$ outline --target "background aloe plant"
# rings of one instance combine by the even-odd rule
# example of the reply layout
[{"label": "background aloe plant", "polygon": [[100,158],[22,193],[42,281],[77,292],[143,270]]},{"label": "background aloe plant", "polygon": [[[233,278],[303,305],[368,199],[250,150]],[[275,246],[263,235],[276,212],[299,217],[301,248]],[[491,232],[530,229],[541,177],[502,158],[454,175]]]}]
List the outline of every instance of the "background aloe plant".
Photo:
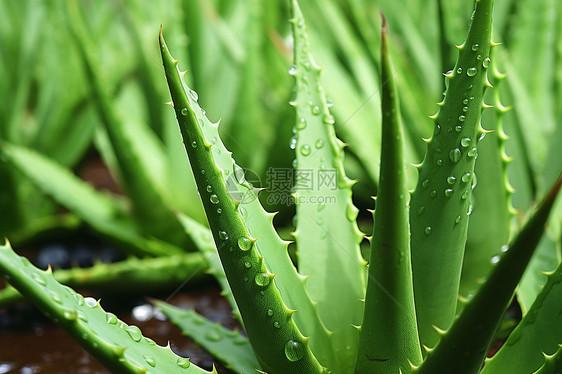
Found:
[{"label": "background aloe plant", "polygon": [[[556,192],[551,192],[523,230],[511,230],[510,187],[505,183],[508,153],[518,159],[508,176],[520,193],[514,195],[514,207],[524,213],[555,179],[560,169],[558,110],[552,97],[559,97],[559,51],[551,47],[560,43],[560,6],[548,0],[515,8],[500,4],[495,29],[508,46],[491,49],[491,1],[480,1],[468,36],[453,67],[448,39],[462,40],[456,17],[471,10],[468,6],[438,4],[440,31],[423,41],[415,31],[422,23],[422,5],[410,0],[405,8],[392,4],[383,5],[401,48],[392,51],[400,70],[396,93],[387,52],[379,59],[376,46],[387,38],[379,39],[361,1],[344,4],[307,2],[303,11],[322,15],[310,18],[312,46],[328,46],[312,52],[328,67],[322,85],[304,33],[304,22],[297,7],[294,16],[294,60],[296,121],[291,148],[296,149],[296,170],[332,168],[338,171],[337,190],[313,192],[336,197],[337,204],[297,204],[296,238],[299,274],[295,269],[273,227],[272,218],[255,199],[241,205],[230,197],[258,195],[222,143],[217,129],[197,104],[207,99],[206,109],[223,110],[225,141],[241,163],[264,175],[266,166],[289,166],[292,157],[286,151],[278,158],[264,156],[280,154],[264,124],[277,119],[279,136],[287,137],[287,105],[274,105],[279,116],[263,115],[273,102],[288,102],[287,73],[278,71],[267,74],[270,90],[263,107],[255,104],[261,93],[259,76],[269,64],[287,70],[280,34],[269,33],[272,44],[259,31],[267,26],[266,21],[285,18],[285,6],[269,12],[255,4],[254,13],[242,13],[243,3],[184,5],[191,40],[187,59],[194,70],[195,93],[181,82],[164,47],[163,55],[174,106],[199,189],[230,286],[225,282],[220,265],[183,252],[177,245],[207,251],[213,246],[206,228],[198,222],[201,210],[176,199],[178,190],[195,190],[193,180],[173,171],[186,166],[170,120],[158,120],[166,113],[155,101],[162,87],[154,84],[134,18],[124,13],[139,55],[143,89],[153,130],[139,124],[138,118],[118,114],[128,100],[113,105],[111,84],[103,83],[92,35],[85,30],[76,3],[64,11],[101,120],[95,143],[130,197],[132,211],[115,197],[101,196],[48,159],[12,143],[33,144],[3,134],[2,157],[7,160],[4,196],[13,197],[25,182],[16,169],[97,231],[139,256],[173,254],[211,267],[229,296],[255,349],[242,336],[205,323],[200,318],[159,303],[169,317],[199,337],[213,331],[220,339],[199,339],[200,343],[237,371],[252,372],[257,366],[269,372],[321,372],[321,365],[335,372],[346,372],[357,363],[357,369],[368,373],[375,365],[389,373],[423,363],[419,371],[445,372],[455,365],[476,373],[495,329],[532,252]],[[537,339],[547,321],[555,316],[558,273],[553,273],[545,287],[541,273],[557,267],[560,247],[560,202],[550,217],[547,233],[520,284],[518,298],[526,316],[503,350],[483,370],[510,372],[507,362],[518,356],[517,368],[555,370],[558,355],[545,361],[540,353],[554,354],[560,341],[560,332],[553,328],[546,339]],[[31,295],[79,339],[92,326],[105,326],[103,313],[89,298],[86,303],[65,288],[58,288],[49,276],[29,270],[33,287],[15,271],[20,262],[5,261],[3,268],[13,284]],[[116,370],[136,370],[119,359],[128,341],[142,341],[137,328],[121,324],[121,329],[82,343],[103,362]],[[362,237],[356,226],[357,211],[350,199],[353,182],[345,176],[343,163],[360,182],[356,187],[359,205],[371,194],[377,194],[375,222],[368,279],[358,245]],[[174,370],[160,366],[162,361],[188,367],[188,362],[151,347],[148,339],[125,353],[127,359],[150,370]],[[411,245],[407,239],[407,190],[416,184],[415,170],[402,168],[399,121],[405,123],[405,160],[418,163],[426,153],[410,208]],[[434,98],[422,93],[439,91],[438,72],[452,70],[446,74],[447,94],[434,121],[425,118]],[[168,273],[177,260],[169,258],[120,265],[141,271],[148,262],[162,265],[151,273]],[[538,78],[529,76],[525,57],[532,46],[544,68]],[[540,44],[526,38],[525,27],[510,26],[509,19],[528,28],[546,27]],[[9,224],[2,231],[24,238],[43,230]],[[205,55],[220,49],[217,45],[226,47],[227,62],[217,68]],[[484,131],[479,124],[482,99],[497,109],[483,111],[485,129],[493,130],[474,148]],[[335,138],[332,113],[340,126],[335,129],[351,146],[345,162],[342,143]],[[398,330],[411,336],[398,352],[386,350],[390,341],[404,341]],[[332,273],[346,274],[347,290],[336,297],[333,291],[341,286]],[[213,15],[217,9],[222,16],[213,19],[211,32],[195,14]],[[531,7],[537,7],[546,21],[519,17]],[[235,40],[229,30],[235,28],[260,37]],[[494,64],[498,60],[511,75],[505,85]],[[489,314],[478,335],[471,332],[483,313]],[[508,112],[498,99],[501,95],[519,109]],[[24,205],[5,198],[16,217]],[[433,130],[427,153],[417,138],[428,135]],[[312,195],[297,182],[295,189],[296,198]],[[221,67],[241,73],[236,85]],[[409,281],[409,244],[412,252],[413,284]],[[538,117],[543,128],[523,130]],[[28,12],[36,18],[41,10],[56,11],[55,5]],[[549,144],[549,151],[531,152],[539,144]],[[425,353],[416,340],[418,328],[422,346],[436,349]],[[323,92],[330,94],[335,105],[331,110]],[[180,224],[189,231],[189,239],[178,232]],[[369,282],[363,317],[362,296]],[[381,99],[373,93],[382,81]],[[203,86],[211,75],[218,84]],[[497,88],[484,93],[488,80]],[[503,128],[515,139],[506,143]],[[161,227],[170,235],[150,223],[171,222]],[[171,208],[196,218],[172,214]],[[440,40],[441,51],[429,45]],[[46,285],[52,293],[37,294]],[[118,320],[106,314],[110,326]],[[350,325],[362,325],[360,335]],[[126,63],[114,71],[128,71]],[[502,247],[517,231],[521,234]],[[311,275],[306,284],[300,274]],[[383,72],[380,81],[374,67]]]}]

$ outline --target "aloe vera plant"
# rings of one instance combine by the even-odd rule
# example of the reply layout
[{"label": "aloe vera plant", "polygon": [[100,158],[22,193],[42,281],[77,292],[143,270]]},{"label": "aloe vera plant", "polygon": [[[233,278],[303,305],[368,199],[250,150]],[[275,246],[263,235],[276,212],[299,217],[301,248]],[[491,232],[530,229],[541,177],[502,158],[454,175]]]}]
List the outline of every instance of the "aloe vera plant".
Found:
[{"label": "aloe vera plant", "polygon": [[[211,323],[191,311],[184,311],[162,302],[155,302],[170,318],[233,372],[300,373],[502,373],[506,372],[555,373],[560,371],[562,264],[551,274],[533,305],[497,355],[482,367],[491,340],[539,241],[562,182],[560,175],[521,229],[501,251],[501,255],[477,285],[470,284],[472,296],[460,295],[473,189],[477,190],[475,163],[485,129],[480,125],[486,91],[500,76],[491,61],[494,44],[491,40],[492,0],[476,0],[468,34],[459,50],[456,65],[446,76],[446,94],[434,119],[434,127],[420,171],[417,185],[410,202],[404,158],[404,141],[398,88],[395,84],[387,24],[383,17],[380,64],[382,130],[380,149],[380,168],[368,265],[361,255],[359,244],[363,236],[357,228],[357,210],[351,200],[352,182],[344,171],[344,144],[336,137],[334,123],[320,78],[320,70],[312,58],[304,18],[297,1],[291,1],[295,64],[288,70],[295,80],[295,96],[290,104],[295,108],[294,164],[297,175],[294,196],[297,207],[296,235],[297,256],[296,267],[287,253],[288,242],[281,240],[273,225],[273,215],[260,206],[259,190],[245,180],[244,172],[221,141],[218,124],[211,122],[198,103],[198,95],[188,87],[160,32],[160,49],[173,107],[222,266],[210,264],[245,331],[245,335]],[[0,248],[0,271],[5,279],[32,301],[113,372],[190,373],[207,372],[142,335],[139,327],[127,325],[102,309],[98,301],[81,296],[68,287],[60,285],[52,274],[35,269],[28,261],[15,255],[7,241]],[[209,247],[208,231],[181,213],[177,218],[201,250]],[[500,165],[505,216],[509,217],[509,185],[502,183],[506,173],[502,146],[493,153]],[[335,175],[333,182],[311,192],[305,187],[312,169],[317,178]],[[32,156],[10,145],[5,156],[17,161]],[[506,110],[496,97],[498,123]],[[107,201],[97,200],[110,211],[117,208]],[[98,220],[111,215],[101,209]],[[75,189],[91,196],[92,191]]]}]

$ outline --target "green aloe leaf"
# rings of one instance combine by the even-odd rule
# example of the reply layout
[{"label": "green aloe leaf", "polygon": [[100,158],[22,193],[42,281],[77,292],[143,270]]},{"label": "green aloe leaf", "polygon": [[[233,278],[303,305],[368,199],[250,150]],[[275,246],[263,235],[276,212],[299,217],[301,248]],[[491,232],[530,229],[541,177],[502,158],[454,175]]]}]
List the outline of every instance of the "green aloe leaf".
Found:
[{"label": "green aloe leaf", "polygon": [[[249,206],[242,206],[242,198],[258,198],[237,169],[231,156],[218,136],[217,125],[209,122],[197,103],[198,95],[186,86],[181,79],[176,60],[172,58],[160,32],[160,45],[167,80],[179,125],[194,174],[222,264],[240,311],[246,331],[262,368],[267,371],[283,373],[292,372],[326,372],[311,352],[307,339],[301,334],[292,317],[293,313],[286,307],[276,284],[283,284],[281,279],[274,285],[273,276],[263,261],[270,261],[257,242],[267,245],[272,241],[283,245],[276,235],[268,238],[266,233],[273,229],[272,220],[258,203],[251,208],[259,209],[260,213],[254,215]],[[248,223],[262,218],[261,223],[271,226],[270,230],[252,231]],[[254,233],[258,239],[252,239]],[[285,251],[286,260],[290,261]]]},{"label": "green aloe leaf", "polygon": [[225,364],[227,368],[236,373],[257,373],[260,367],[251,347],[249,340],[238,331],[229,330],[216,323],[210,321],[198,314],[193,310],[184,310],[163,302],[155,301],[154,304],[159,307],[166,316],[177,326],[182,330],[183,334],[190,337],[199,345],[218,359]]},{"label": "green aloe leaf", "polygon": [[[509,245],[506,251],[476,295],[465,305],[461,313],[452,326],[448,331],[436,330],[442,338],[436,348],[430,350],[426,359],[419,370],[419,373],[436,373],[447,372],[451,367],[455,367],[455,372],[468,374],[477,372],[481,367],[494,334],[498,327],[502,317],[512,298],[516,287],[544,231],[544,227],[555,200],[562,186],[562,173],[544,198],[526,224]],[[550,319],[546,317],[538,322],[544,324],[550,324]],[[536,312],[527,320],[535,322]],[[557,302],[556,309],[558,314],[560,304]],[[545,315],[558,318],[551,314]],[[560,339],[559,334],[555,339]]]},{"label": "green aloe leaf", "polygon": [[136,255],[143,256],[169,255],[183,252],[180,248],[154,238],[144,238],[135,224],[126,216],[126,212],[121,204],[109,195],[95,191],[93,187],[81,180],[68,170],[47,158],[31,150],[8,143],[2,143],[0,154],[8,160],[15,169],[22,173],[34,183],[39,189],[52,196],[55,200],[81,218],[96,230],[119,244],[125,249]]},{"label": "green aloe leaf", "polygon": [[[201,253],[187,253],[183,254],[141,259],[134,257],[113,264],[97,263],[91,267],[54,270],[53,275],[57,282],[73,288],[102,291],[107,293],[146,292],[157,290],[168,289],[182,285],[187,280],[194,284],[204,276],[204,271],[208,268],[207,261]],[[11,287],[0,290],[0,305],[7,305],[21,299],[17,291]]]},{"label": "green aloe leaf", "polygon": [[474,177],[474,166],[476,155],[476,143],[483,132],[480,123],[484,92],[488,83],[486,75],[490,60],[492,0],[481,0],[476,3],[467,38],[459,50],[459,57],[453,71],[446,76],[448,88],[435,119],[435,129],[428,146],[426,156],[420,168],[418,184],[412,196],[410,214],[413,279],[420,339],[423,346],[432,347],[439,341],[434,326],[444,329],[450,328],[455,313],[470,211],[471,182]]},{"label": "green aloe leaf", "polygon": [[[358,246],[363,236],[356,224],[357,210],[351,200],[351,187],[354,183],[346,176],[343,166],[343,144],[336,136],[332,117],[329,111],[320,81],[320,69],[312,58],[306,30],[306,24],[297,2],[292,1],[292,20],[295,49],[294,64],[290,71],[295,79],[296,96],[292,102],[296,113],[294,145],[296,156],[296,161],[294,194],[296,205],[297,220],[295,236],[297,247],[299,272],[304,275],[313,275],[307,279],[306,287],[312,300],[317,302],[319,315],[328,329],[333,332],[331,340],[337,360],[332,361],[328,367],[337,372],[343,372],[355,363],[358,334],[354,326],[360,325],[362,318],[366,267]],[[343,285],[340,277],[333,277],[334,272],[347,280]]]},{"label": "green aloe leaf", "polygon": [[556,270],[549,274],[548,279],[544,287],[528,312],[512,333],[499,351],[492,358],[487,361],[482,374],[504,374],[516,372],[526,372],[533,373],[546,361],[543,354],[550,355],[557,353],[562,338],[562,314],[560,314],[560,301],[562,297],[562,264]]},{"label": "green aloe leaf", "polygon": [[503,118],[510,108],[502,105],[499,96],[499,85],[505,77],[497,71],[495,61],[491,62],[494,88],[489,93],[493,98],[495,109],[483,112],[484,121],[491,124],[485,137],[479,145],[478,156],[475,166],[475,174],[477,178],[471,199],[473,211],[470,217],[463,266],[461,283],[459,292],[464,298],[475,292],[489,273],[494,263],[498,258],[500,248],[508,242],[511,230],[511,221],[514,211],[511,205],[511,198],[513,191],[508,181],[507,170],[511,160],[505,153],[505,145],[507,137],[503,131]]},{"label": "green aloe leaf", "polygon": [[408,373],[413,365],[419,365],[422,360],[415,311],[410,256],[408,204],[408,196],[403,155],[403,137],[399,117],[398,99],[393,77],[394,73],[388,46],[388,32],[386,21],[383,15],[381,52],[382,112],[382,141],[380,183],[374,215],[374,229],[371,241],[371,251],[367,291],[365,299],[365,314],[361,329],[356,368],[356,373]]},{"label": "green aloe leaf", "polygon": [[70,288],[57,282],[50,271],[42,271],[36,268],[25,258],[18,256],[7,242],[0,247],[0,272],[4,278],[37,306],[45,314],[62,328],[76,341],[99,361],[114,373],[188,373],[209,373],[190,363],[188,359],[177,356],[169,347],[160,346],[150,339],[144,336],[137,326],[124,324],[114,314],[105,312],[94,298],[85,298]]},{"label": "green aloe leaf", "polygon": [[93,53],[94,49],[92,40],[86,30],[82,16],[76,2],[70,2],[69,6],[71,34],[80,55],[84,69],[92,90],[95,104],[99,112],[104,129],[111,143],[121,175],[120,179],[132,201],[136,219],[145,232],[151,233],[156,237],[182,247],[188,244],[187,239],[179,223],[164,198],[164,194],[159,189],[160,185],[157,178],[153,177],[154,171],[160,168],[150,168],[151,162],[147,162],[147,155],[135,146],[139,140],[147,142],[146,137],[138,139],[133,135],[123,114],[119,112],[110,99],[107,86],[103,82],[96,59]]}]

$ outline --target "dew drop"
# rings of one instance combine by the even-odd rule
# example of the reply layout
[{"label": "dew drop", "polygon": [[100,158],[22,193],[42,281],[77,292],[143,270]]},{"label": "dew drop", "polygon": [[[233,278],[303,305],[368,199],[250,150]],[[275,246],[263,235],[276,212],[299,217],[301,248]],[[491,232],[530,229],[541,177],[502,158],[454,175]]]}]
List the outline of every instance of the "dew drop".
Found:
[{"label": "dew drop", "polygon": [[197,146],[197,142],[195,141],[194,140],[191,144],[193,148],[196,148]]},{"label": "dew drop", "polygon": [[445,189],[445,192],[444,193],[446,197],[451,197],[453,193],[453,189]]},{"label": "dew drop", "polygon": [[208,190],[206,191],[210,193],[214,190],[213,189],[211,185],[207,185],[206,190]]},{"label": "dew drop", "polygon": [[447,179],[447,183],[451,185],[454,185],[456,181],[456,178],[453,176],[449,176]]},{"label": "dew drop", "polygon": [[138,342],[141,340],[142,334],[140,330],[137,326],[133,325],[126,327],[125,330],[131,338],[133,341]]},{"label": "dew drop", "polygon": [[458,119],[460,122],[464,122],[466,118],[464,115],[460,115],[458,118]]},{"label": "dew drop", "polygon": [[189,359],[183,358],[178,358],[176,363],[177,363],[178,366],[182,368],[188,368],[190,367],[190,363]]},{"label": "dew drop", "polygon": [[467,212],[467,216],[471,215],[473,211],[473,207],[474,206],[470,205]]},{"label": "dew drop", "polygon": [[458,72],[456,73],[460,75],[461,74],[462,74],[463,69],[460,67],[456,70]]},{"label": "dew drop", "polygon": [[250,249],[252,247],[253,243],[249,238],[245,237],[240,237],[238,240],[238,246],[241,250],[246,251]]},{"label": "dew drop", "polygon": [[422,215],[424,213],[425,209],[426,208],[422,206],[422,207],[419,208],[417,213],[419,214],[417,215]]},{"label": "dew drop", "polygon": [[334,118],[333,116],[329,114],[325,114],[323,118],[323,120],[324,124],[329,125],[331,125],[335,123]]},{"label": "dew drop", "polygon": [[221,208],[217,208],[217,213],[220,214],[222,213],[222,209]]},{"label": "dew drop", "polygon": [[467,75],[472,77],[472,76],[476,75],[477,71],[477,69],[473,67],[472,67],[467,70]]},{"label": "dew drop", "polygon": [[471,141],[471,139],[467,137],[463,137],[465,138],[462,138],[460,142],[461,146],[465,148],[469,146]]},{"label": "dew drop", "polygon": [[293,168],[297,168],[298,166],[298,160],[296,159],[295,158],[292,162],[292,166]]},{"label": "dew drop", "polygon": [[457,132],[461,132],[462,130],[462,126],[459,125],[455,127],[455,131]]},{"label": "dew drop", "polygon": [[315,144],[315,147],[318,149],[322,148],[324,145],[324,141],[322,139],[318,139]]},{"label": "dew drop", "polygon": [[430,194],[430,195],[432,198],[436,197],[437,193],[437,192],[436,190],[432,190]]},{"label": "dew drop", "polygon": [[187,116],[188,112],[188,109],[187,108],[183,108],[181,109],[181,113],[183,116]]},{"label": "dew drop", "polygon": [[294,150],[296,148],[297,140],[296,136],[292,136],[294,137],[291,137],[290,142],[290,149]]},{"label": "dew drop", "polygon": [[482,63],[483,68],[487,69],[491,61],[489,57],[488,57],[484,59]]},{"label": "dew drop", "polygon": [[241,206],[238,208],[240,213],[242,216],[242,217],[246,218],[248,217],[248,213],[246,209],[247,208],[245,208]]},{"label": "dew drop", "polygon": [[214,204],[218,204],[220,202],[219,198],[216,194],[212,194],[210,197],[210,202]]},{"label": "dew drop", "polygon": [[288,360],[294,362],[300,360],[304,355],[305,351],[304,346],[300,342],[293,340],[288,340],[285,344],[285,354]]},{"label": "dew drop", "polygon": [[500,256],[499,256],[495,255],[497,256],[492,257],[491,262],[494,264],[498,263],[500,260]]},{"label": "dew drop", "polygon": [[153,357],[149,355],[144,355],[143,357],[148,365],[155,367],[156,365],[155,361]]},{"label": "dew drop", "polygon": [[462,182],[466,183],[470,181],[471,175],[471,173],[469,172],[465,172],[467,173],[463,174],[461,178]]},{"label": "dew drop", "polygon": [[250,262],[246,261],[244,264],[245,268],[249,269],[250,267],[251,269],[252,265]]},{"label": "dew drop", "polygon": [[87,297],[84,299],[87,306],[91,308],[95,307],[97,305],[97,301],[93,298],[91,297]]},{"label": "dew drop", "polygon": [[429,180],[427,179],[425,179],[422,183],[422,187],[425,188],[427,188],[429,184]]},{"label": "dew drop", "polygon": [[274,327],[278,329],[281,327],[280,323],[277,321],[276,320],[273,324]]},{"label": "dew drop", "polygon": [[76,311],[76,315],[77,315],[79,320],[83,322],[88,322],[88,316],[87,316],[82,312],[78,310]]},{"label": "dew drop", "polygon": [[257,275],[256,273],[255,280],[256,284],[261,287],[266,287],[269,283],[270,279],[268,274],[266,273],[258,273]]},{"label": "dew drop", "polygon": [[438,159],[436,162],[437,167],[438,166],[442,166],[443,165],[443,161],[442,159]]},{"label": "dew drop", "polygon": [[308,156],[310,153],[310,146],[305,144],[300,149],[300,153],[304,156]]},{"label": "dew drop", "polygon": [[195,101],[198,101],[198,96],[197,92],[191,89],[190,88],[189,93],[190,97]]},{"label": "dew drop", "polygon": [[427,235],[430,235],[432,231],[432,228],[429,226],[428,226],[424,229],[424,233]]},{"label": "dew drop", "polygon": [[46,284],[46,282],[42,275],[37,273],[33,273],[32,276],[33,280],[37,283],[43,286],[47,285]]},{"label": "dew drop", "polygon": [[289,75],[294,76],[296,74],[296,70],[297,70],[295,65],[294,64],[292,65],[291,66],[288,71]]},{"label": "dew drop", "polygon": [[477,51],[479,47],[479,46],[478,44],[474,44],[474,46],[473,44],[471,48],[472,50],[473,51]]},{"label": "dew drop", "polygon": [[112,324],[112,325],[116,324],[118,320],[116,316],[112,313],[107,313],[106,317],[106,321],[108,324]]},{"label": "dew drop", "polygon": [[73,310],[64,310],[63,315],[64,319],[68,320],[69,321],[73,321],[77,319],[77,312]]},{"label": "dew drop", "polygon": [[455,223],[459,224],[457,223],[460,223],[461,219],[461,216],[460,215],[456,217],[455,222]]},{"label": "dew drop", "polygon": [[51,291],[50,290],[52,300],[59,304],[62,304],[62,300],[59,295]]},{"label": "dew drop", "polygon": [[467,107],[469,106],[465,106],[462,108],[463,112],[467,112],[469,108]]},{"label": "dew drop", "polygon": [[467,189],[461,196],[461,197],[463,200],[467,198],[468,196],[469,191]]},{"label": "dew drop", "polygon": [[296,128],[299,130],[301,130],[305,128],[307,123],[304,117],[302,117],[297,121],[296,126]]},{"label": "dew drop", "polygon": [[441,128],[439,124],[436,124],[435,131],[435,135],[439,134],[441,130]]},{"label": "dew drop", "polygon": [[449,157],[452,162],[456,163],[460,160],[461,156],[461,152],[460,149],[456,148],[455,148],[451,150],[449,154]]},{"label": "dew drop", "polygon": [[467,153],[469,157],[475,157],[477,152],[476,148],[472,148],[472,149],[467,152],[469,153]]},{"label": "dew drop", "polygon": [[318,115],[320,113],[320,109],[318,105],[315,105],[311,106],[311,111],[313,115]]},{"label": "dew drop", "polygon": [[266,313],[268,317],[272,317],[274,313],[272,309],[267,309]]},{"label": "dew drop", "polygon": [[463,102],[463,104],[468,105],[469,101],[468,99],[464,99]]},{"label": "dew drop", "polygon": [[223,231],[219,231],[219,238],[223,240],[228,240],[229,238],[228,234],[226,233],[228,232]]}]

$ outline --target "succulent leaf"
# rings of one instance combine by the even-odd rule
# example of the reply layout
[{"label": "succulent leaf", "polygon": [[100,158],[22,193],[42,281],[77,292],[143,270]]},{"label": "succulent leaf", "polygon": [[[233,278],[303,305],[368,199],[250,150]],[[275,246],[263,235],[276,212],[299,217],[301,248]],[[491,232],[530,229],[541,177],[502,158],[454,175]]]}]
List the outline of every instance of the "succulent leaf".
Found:
[{"label": "succulent leaf", "polygon": [[94,357],[114,373],[209,373],[190,363],[188,359],[177,356],[169,347],[160,346],[150,339],[145,337],[137,326],[125,324],[114,315],[103,310],[98,301],[92,298],[85,298],[70,288],[62,285],[55,280],[50,270],[42,271],[36,268],[25,258],[17,255],[6,241],[0,248],[0,272],[4,278],[37,306],[45,314],[56,323]]},{"label": "succulent leaf", "polygon": [[12,144],[2,143],[2,149],[0,153],[15,169],[22,173],[28,178],[39,188],[82,219],[97,231],[118,243],[122,248],[140,256],[151,256],[177,254],[183,252],[180,248],[155,238],[143,238],[135,222],[127,218],[126,213],[122,205],[108,195],[95,191],[92,186],[81,180],[77,176],[46,157],[29,149]]},{"label": "succulent leaf", "polygon": [[[295,46],[294,64],[289,71],[295,78],[296,95],[292,102],[296,112],[295,129],[295,145],[296,161],[294,194],[296,205],[297,220],[295,236],[297,247],[299,272],[307,276],[306,287],[312,300],[317,302],[319,315],[328,329],[333,332],[331,339],[337,359],[331,361],[329,367],[336,372],[345,372],[345,368],[351,367],[355,360],[358,335],[353,326],[361,324],[365,283],[365,263],[360,253],[359,244],[363,236],[358,229],[356,222],[357,210],[351,200],[351,187],[353,182],[346,177],[343,165],[343,144],[336,136],[332,117],[326,104],[326,99],[320,81],[320,69],[313,60],[307,36],[305,20],[297,2],[292,1],[292,23]],[[340,277],[346,278],[343,285]]]},{"label": "succulent leaf", "polygon": [[476,2],[467,38],[459,49],[459,56],[453,72],[445,78],[448,83],[444,100],[435,119],[435,128],[419,173],[418,184],[412,196],[410,213],[413,280],[420,341],[425,346],[432,347],[438,342],[438,335],[433,326],[448,330],[452,322],[455,312],[468,225],[468,216],[471,212],[470,203],[477,141],[483,132],[480,123],[484,91],[488,83],[486,75],[490,60],[492,0],[481,0]]},{"label": "succulent leaf", "polygon": [[410,373],[412,365],[418,365],[423,361],[419,342],[414,302],[410,255],[408,205],[408,196],[403,155],[403,136],[399,118],[398,99],[393,77],[394,73],[388,46],[388,33],[386,21],[383,15],[381,44],[382,120],[382,141],[380,183],[374,215],[374,228],[371,249],[364,318],[362,322],[356,368],[356,373]]},{"label": "succulent leaf", "polygon": [[94,100],[100,114],[102,123],[111,143],[121,174],[121,181],[132,201],[136,219],[145,232],[150,233],[156,237],[182,247],[189,243],[179,223],[165,201],[163,193],[159,189],[158,179],[153,177],[142,151],[135,147],[137,139],[131,135],[131,131],[127,131],[127,123],[111,101],[106,87],[102,82],[101,75],[93,53],[94,49],[86,29],[76,1],[71,1],[69,5],[69,17],[71,34],[80,55],[85,72],[93,92]]},{"label": "succulent leaf", "polygon": [[216,323],[210,321],[198,314],[193,310],[184,310],[164,302],[156,301],[153,303],[159,307],[166,316],[177,326],[183,331],[183,334],[191,338],[199,345],[225,364],[227,368],[237,373],[256,373],[260,366],[254,354],[251,346],[249,340],[238,331],[229,330]]},{"label": "succulent leaf", "polygon": [[499,86],[505,76],[497,72],[495,60],[490,63],[490,69],[494,72],[492,81],[494,88],[486,93],[493,97],[494,109],[483,112],[483,121],[488,124],[486,136],[478,145],[478,157],[475,164],[475,174],[477,178],[477,182],[471,196],[471,202],[473,209],[469,222],[466,245],[463,262],[462,276],[459,293],[466,298],[480,287],[479,281],[489,274],[493,264],[500,257],[493,257],[500,254],[499,249],[509,241],[510,229],[514,210],[511,205],[511,198],[513,191],[508,180],[507,170],[511,160],[506,154],[505,145],[507,137],[503,131],[503,118],[509,109],[502,105],[499,95]]},{"label": "succulent leaf", "polygon": [[[105,292],[147,292],[175,287],[180,285],[187,280],[194,283],[201,279],[208,266],[206,257],[200,253],[187,253],[183,254],[140,259],[135,257],[111,264],[107,264],[99,262],[88,268],[75,267],[70,269],[53,270],[53,277],[60,283],[76,289],[98,290]],[[8,287],[0,291],[0,305],[6,305],[22,299],[14,288]]]},{"label": "succulent leaf", "polygon": [[[468,374],[477,372],[481,367],[494,334],[506,309],[511,301],[516,287],[544,231],[544,226],[558,193],[562,186],[562,173],[558,179],[522,229],[509,245],[506,251],[476,295],[468,302],[450,329],[443,334],[439,343],[428,355],[421,367],[416,373],[438,373],[445,372],[454,364],[455,372]],[[544,316],[540,323],[549,324],[550,320]],[[527,321],[534,321],[536,313]],[[552,283],[558,284],[560,277]],[[552,312],[546,316],[553,317]],[[553,339],[560,339],[559,335]],[[536,309],[540,309],[539,303]]]},{"label": "succulent leaf", "polygon": [[[223,267],[241,314],[245,328],[255,353],[263,369],[272,373],[305,373],[311,371],[320,373],[325,371],[311,352],[308,343],[297,327],[290,311],[285,305],[280,293],[273,281],[274,275],[269,272],[264,262],[263,252],[258,252],[257,244],[261,239],[260,232],[251,232],[246,223],[264,217],[262,223],[272,223],[257,201],[262,216],[255,216],[243,202],[243,197],[257,199],[257,194],[244,178],[242,170],[236,166],[231,156],[218,136],[217,125],[211,123],[207,120],[197,102],[197,94],[182,82],[177,65],[178,61],[173,59],[160,32],[160,47],[168,84],[177,118],[188,155]],[[251,234],[255,234],[258,239],[253,239]],[[248,218],[242,219],[246,213]],[[264,236],[268,230],[262,231]]]}]

